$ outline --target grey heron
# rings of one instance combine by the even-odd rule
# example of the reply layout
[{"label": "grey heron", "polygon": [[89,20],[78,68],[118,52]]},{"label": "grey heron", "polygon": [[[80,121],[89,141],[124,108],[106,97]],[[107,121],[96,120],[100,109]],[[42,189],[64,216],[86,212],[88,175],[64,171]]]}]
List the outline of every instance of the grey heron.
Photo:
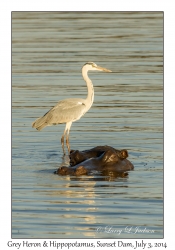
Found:
[{"label": "grey heron", "polygon": [[64,145],[64,137],[66,134],[66,143],[68,150],[70,154],[69,134],[72,123],[73,122],[80,119],[90,108],[92,106],[94,98],[94,91],[92,82],[89,78],[87,74],[89,70],[95,71],[93,70],[108,72],[112,72],[112,71],[102,67],[98,66],[95,63],[91,62],[87,62],[82,68],[82,75],[87,85],[88,92],[87,97],[86,99],[78,98],[72,98],[59,101],[56,105],[52,108],[43,116],[37,119],[32,123],[32,127],[35,128],[40,131],[41,130],[45,127],[48,126],[59,124],[66,123],[66,126],[63,134],[61,138],[61,143],[63,151],[64,155],[65,154]]}]

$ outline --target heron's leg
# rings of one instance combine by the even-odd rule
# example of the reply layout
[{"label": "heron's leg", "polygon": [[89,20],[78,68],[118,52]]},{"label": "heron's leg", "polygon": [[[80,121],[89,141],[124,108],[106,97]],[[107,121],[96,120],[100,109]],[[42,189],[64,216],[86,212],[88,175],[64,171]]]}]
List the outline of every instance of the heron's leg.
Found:
[{"label": "heron's leg", "polygon": [[65,133],[64,132],[61,138],[61,143],[64,155],[65,155],[64,144],[64,137]]},{"label": "heron's leg", "polygon": [[66,143],[68,150],[69,155],[70,154],[70,150],[69,137],[70,128],[72,124],[72,122],[68,122],[66,125],[66,133],[67,131],[66,139]]},{"label": "heron's leg", "polygon": [[61,146],[62,144],[63,153],[65,156],[64,143],[64,137],[66,133],[67,129],[67,123],[63,134],[61,138]]},{"label": "heron's leg", "polygon": [[69,139],[69,135],[67,135],[66,139],[66,143],[68,150],[69,155],[70,153],[70,148]]}]

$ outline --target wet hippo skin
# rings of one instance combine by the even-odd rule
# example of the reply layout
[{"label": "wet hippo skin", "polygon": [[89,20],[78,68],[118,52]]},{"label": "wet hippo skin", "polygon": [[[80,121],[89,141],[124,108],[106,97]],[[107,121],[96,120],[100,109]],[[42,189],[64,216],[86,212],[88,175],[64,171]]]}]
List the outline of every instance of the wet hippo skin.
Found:
[{"label": "wet hippo skin", "polygon": [[86,175],[93,171],[98,171],[103,174],[115,173],[116,174],[122,174],[127,171],[133,170],[134,168],[133,164],[128,160],[126,158],[128,157],[128,153],[126,149],[120,150],[115,149],[109,146],[99,146],[89,150],[81,151],[75,150],[71,150],[70,155],[70,166],[68,167],[62,167],[58,169],[55,173],[61,175],[76,175],[74,176]]},{"label": "wet hippo skin", "polygon": [[124,150],[118,150],[106,145],[107,146],[98,146],[88,150],[81,151],[75,150],[71,150],[70,153],[70,165],[73,166],[77,165],[78,163],[83,162],[83,161],[93,157],[98,157],[102,155],[102,154],[108,150],[111,150],[116,152],[118,157],[121,159],[124,159],[128,157],[128,153],[127,150],[123,149]]}]

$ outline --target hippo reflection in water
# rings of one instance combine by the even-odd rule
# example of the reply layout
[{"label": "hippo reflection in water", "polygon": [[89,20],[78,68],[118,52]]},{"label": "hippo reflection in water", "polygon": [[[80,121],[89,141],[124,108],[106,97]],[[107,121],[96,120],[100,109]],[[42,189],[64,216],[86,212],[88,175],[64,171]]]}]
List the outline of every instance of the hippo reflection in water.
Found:
[{"label": "hippo reflection in water", "polygon": [[123,174],[127,171],[133,170],[134,168],[133,164],[128,160],[126,158],[128,157],[128,153],[126,149],[120,150],[115,149],[109,146],[97,146],[97,147],[87,150],[81,151],[75,150],[71,150],[70,153],[70,166],[68,167],[64,166],[59,168],[58,169],[55,173],[55,174],[64,175],[75,175],[73,176],[87,175],[91,172],[93,171],[97,171],[101,173],[103,175],[107,175],[113,173],[117,176],[118,175],[124,176]]}]

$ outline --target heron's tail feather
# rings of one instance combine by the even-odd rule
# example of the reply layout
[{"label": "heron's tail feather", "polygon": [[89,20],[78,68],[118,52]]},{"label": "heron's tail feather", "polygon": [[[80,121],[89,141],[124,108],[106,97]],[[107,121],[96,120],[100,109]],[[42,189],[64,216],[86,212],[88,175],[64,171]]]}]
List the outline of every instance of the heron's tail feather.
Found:
[{"label": "heron's tail feather", "polygon": [[41,117],[37,119],[32,123],[32,127],[35,128],[40,131],[41,130],[48,125],[46,121],[46,117]]}]

